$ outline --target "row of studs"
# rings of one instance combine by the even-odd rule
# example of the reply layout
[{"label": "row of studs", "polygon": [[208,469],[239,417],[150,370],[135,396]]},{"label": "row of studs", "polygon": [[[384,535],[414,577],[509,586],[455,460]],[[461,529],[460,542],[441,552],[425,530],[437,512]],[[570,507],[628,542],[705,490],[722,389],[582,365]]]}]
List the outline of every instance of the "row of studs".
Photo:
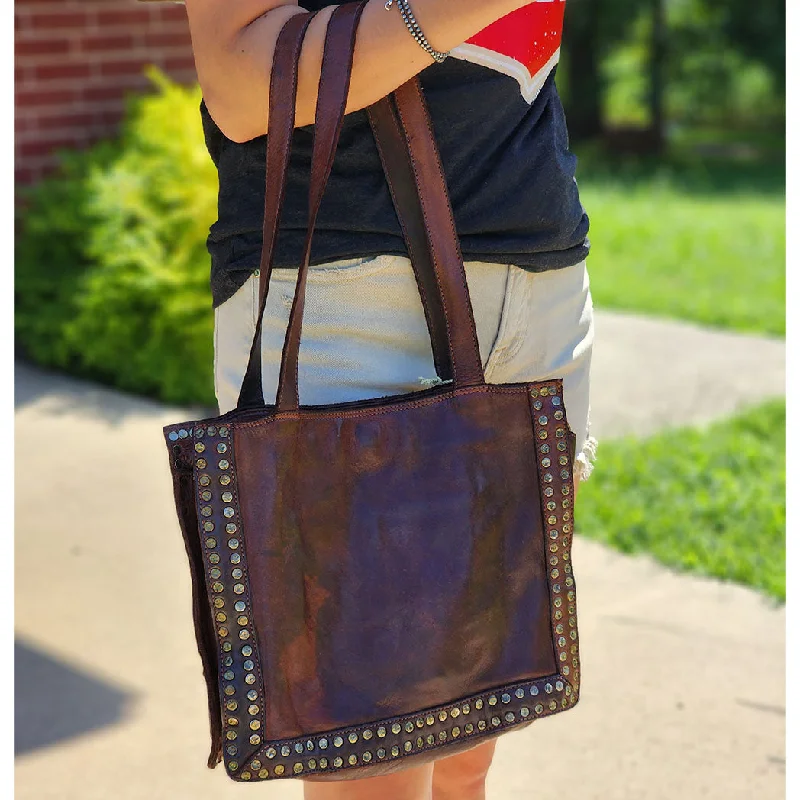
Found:
[{"label": "row of studs", "polygon": [[[412,753],[439,747],[463,735],[468,736],[499,728],[519,725],[567,708],[571,705],[572,686],[559,677],[542,679],[497,693],[479,696],[418,715],[380,723],[357,730],[331,732],[306,739],[272,743],[256,755],[237,777],[243,781],[288,777],[321,770],[330,771],[368,765],[374,761],[390,760]],[[374,738],[378,748],[355,751],[354,745],[370,748],[368,744]],[[419,735],[419,729],[436,726],[437,731]],[[417,732],[416,739],[402,736]],[[331,752],[343,747],[341,755]],[[523,703],[529,697],[538,699],[531,702]],[[499,705],[507,705],[506,709],[494,708]]]},{"label": "row of studs", "polygon": [[547,548],[548,576],[551,594],[552,624],[559,670],[570,682],[574,690],[570,697],[572,703],[576,702],[580,676],[575,588],[572,573],[571,553],[574,518],[574,499],[573,466],[570,462],[567,426],[562,398],[555,386],[544,386],[537,389],[531,389],[531,393],[540,477]]},{"label": "row of studs", "polygon": [[[208,586],[217,634],[220,641],[221,689],[223,696],[223,730],[226,766],[230,774],[239,769],[239,759],[262,744],[262,727],[264,723],[264,705],[261,691],[260,670],[247,588],[246,564],[244,559],[234,482],[235,477],[228,425],[195,427],[196,481],[204,547],[208,562]],[[223,572],[223,564],[226,554],[230,565],[229,582]],[[246,737],[250,747],[242,748],[242,737]],[[218,523],[214,518],[218,518],[221,500],[221,519]],[[224,530],[225,542],[219,541]],[[234,619],[237,630],[232,631]]]}]

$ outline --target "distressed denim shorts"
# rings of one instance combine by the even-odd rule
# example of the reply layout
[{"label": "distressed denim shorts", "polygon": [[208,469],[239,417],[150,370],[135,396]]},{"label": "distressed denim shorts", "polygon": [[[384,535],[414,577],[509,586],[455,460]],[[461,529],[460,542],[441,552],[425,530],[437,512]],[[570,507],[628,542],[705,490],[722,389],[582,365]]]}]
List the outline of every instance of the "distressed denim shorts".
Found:
[{"label": "distressed denim shorts", "polygon": [[[422,390],[437,382],[428,330],[410,259],[404,256],[380,255],[325,263],[309,270],[298,372],[301,405],[347,402]],[[597,442],[589,435],[590,369],[594,334],[593,309],[586,263],[536,274],[512,265],[470,261],[465,268],[487,383],[510,383],[562,378],[568,421],[577,438],[575,472],[577,480],[585,480],[591,472]],[[228,300],[215,310],[215,388],[221,414],[235,408],[248,359],[258,311],[258,276],[257,272]],[[272,275],[264,320],[262,361],[264,394],[267,403],[275,401],[283,343],[297,277],[295,269],[275,269]]]}]

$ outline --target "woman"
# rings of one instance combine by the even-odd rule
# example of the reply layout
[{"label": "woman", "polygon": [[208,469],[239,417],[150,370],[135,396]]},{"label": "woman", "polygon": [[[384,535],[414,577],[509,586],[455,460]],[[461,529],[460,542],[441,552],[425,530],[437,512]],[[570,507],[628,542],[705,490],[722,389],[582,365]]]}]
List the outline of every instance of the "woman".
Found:
[{"label": "woman", "polygon": [[[487,381],[498,383],[564,378],[566,403],[577,437],[576,477],[588,478],[595,442],[589,436],[589,372],[593,335],[592,305],[586,268],[588,219],[580,203],[561,105],[554,85],[564,8],[563,0],[411,0],[412,10],[429,46],[449,56],[438,60],[411,34],[396,0],[370,0],[360,20],[344,128],[314,237],[299,368],[300,399],[304,405],[351,401],[418,390],[436,381],[428,332],[416,283],[364,109],[418,73],[429,106],[454,208]],[[215,383],[221,414],[235,407],[256,323],[264,186],[269,77],[277,34],[290,16],[305,10],[319,11],[309,26],[301,55],[295,132],[288,183],[265,318],[263,363],[265,392],[276,392],[281,353],[305,232],[314,115],[325,31],[334,4],[325,0],[221,0],[186,0],[197,69],[204,97],[201,110],[208,149],[219,171],[219,216],[207,240],[212,259],[211,286],[215,311]],[[484,797],[484,782],[495,750],[494,740],[457,755],[381,777],[329,783],[304,782],[305,800],[477,800]]]}]

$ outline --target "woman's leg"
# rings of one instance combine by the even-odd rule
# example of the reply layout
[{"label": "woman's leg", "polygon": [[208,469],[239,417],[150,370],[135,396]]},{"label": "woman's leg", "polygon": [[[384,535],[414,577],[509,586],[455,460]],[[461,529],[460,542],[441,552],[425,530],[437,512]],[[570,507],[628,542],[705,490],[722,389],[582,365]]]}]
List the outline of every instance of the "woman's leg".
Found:
[{"label": "woman's leg", "polygon": [[496,738],[465,752],[437,760],[434,764],[432,800],[485,800],[485,784],[487,775],[493,759],[496,745]]},{"label": "woman's leg", "polygon": [[429,763],[420,766],[408,768],[388,775],[349,781],[339,781],[327,783],[304,781],[304,800],[432,800],[431,784],[434,764]]}]

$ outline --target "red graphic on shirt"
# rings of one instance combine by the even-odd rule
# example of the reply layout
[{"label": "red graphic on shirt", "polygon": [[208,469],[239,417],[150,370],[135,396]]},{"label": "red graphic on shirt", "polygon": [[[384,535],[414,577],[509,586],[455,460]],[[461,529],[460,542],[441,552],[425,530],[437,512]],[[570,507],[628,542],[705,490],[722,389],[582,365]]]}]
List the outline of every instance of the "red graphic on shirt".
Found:
[{"label": "red graphic on shirt", "polygon": [[524,99],[532,102],[559,57],[565,9],[565,0],[538,0],[503,17],[451,51],[452,56],[493,68],[518,80]]}]

